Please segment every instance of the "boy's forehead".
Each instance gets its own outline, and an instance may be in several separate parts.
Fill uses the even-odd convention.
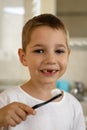
[[[46,36],[46,37],[50,35],[51,36],[53,37],[56,36],[61,36],[59,37],[65,39],[66,35],[62,29],[58,29],[47,26],[41,26],[36,28],[32,31],[31,35],[31,39],[32,38],[36,36],[36,38],[39,38],[39,39],[44,36]],[[50,38],[52,37],[48,37]],[[39,37],[39,36],[40,36],[41,37]]]
[[[53,38],[51,39],[53,40],[54,39],[56,43],[56,41],[60,41],[61,38],[62,42],[66,43],[67,45],[67,35],[63,29],[61,28],[54,28],[47,25],[40,25],[42,26],[38,26],[34,28],[32,28],[34,29],[30,31],[32,32],[29,32],[26,37],[27,44],[30,44],[32,41],[33,45],[35,41],[35,44],[37,40],[37,44],[39,42],[40,43],[41,41],[41,44],[44,40],[46,43],[47,38],[49,42],[49,39]],[[49,35],[49,38],[48,37]]]
[[[38,29],[48,28],[53,29],[59,29],[61,28],[53,27],[52,27],[48,25],[41,25],[39,26],[35,26],[37,27],[33,28],[33,30]]]
[[[64,33],[63,34],[63,30],[62,32],[59,28],[59,30],[47,27],[47,26],[44,27],[36,28],[32,33],[29,44],[31,44],[31,46],[40,47],[50,43],[51,45],[54,44],[57,46],[59,43],[60,45],[61,46],[66,43],[66,37]]]
[[[33,29],[31,33],[31,35],[35,33],[33,32],[38,32],[41,31],[42,32],[47,31],[45,32],[52,30],[53,32],[56,31],[54,32],[59,32],[59,31],[65,34],[64,32],[65,31],[60,28],[53,28],[49,26],[45,25],[46,26],[39,26]]]

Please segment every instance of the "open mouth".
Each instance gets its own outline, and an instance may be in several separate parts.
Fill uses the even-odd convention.
[[[47,75],[51,75],[56,73],[57,71],[58,73],[58,70],[46,69],[42,70],[41,71],[41,72]]]

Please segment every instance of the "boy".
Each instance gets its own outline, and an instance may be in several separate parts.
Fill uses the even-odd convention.
[[[69,36],[67,31],[64,25],[58,18],[53,15],[49,14],[43,14],[33,18],[26,23],[23,29],[22,36],[22,49],[19,49],[18,52],[20,60],[23,65],[28,67],[31,77],[31,79],[26,83],[19,87],[12,88],[5,91],[0,95],[0,105],[1,109],[4,109],[3,106],[6,106],[5,111],[5,116],[6,114],[5,121],[7,122],[8,130],[20,130],[18,129],[25,130],[85,130],[84,120],[81,106],[79,102],[71,95],[69,93],[63,92],[62,96],[54,101],[46,105],[35,110],[31,107],[37,104],[47,100],[51,98],[51,92],[55,87],[56,89],[56,81],[65,73],[67,66],[70,50],[68,44],[68,40]]]

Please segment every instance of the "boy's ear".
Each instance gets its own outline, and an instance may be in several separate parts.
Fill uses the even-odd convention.
[[[18,51],[19,58],[21,62],[24,66],[27,66],[26,58],[25,53],[23,50],[24,49],[19,48]]]

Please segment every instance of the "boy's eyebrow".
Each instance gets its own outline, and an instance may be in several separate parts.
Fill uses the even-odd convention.
[[[64,44],[60,43],[61,44],[57,43],[54,45],[57,47],[61,47],[66,48],[66,46]],[[44,45],[40,44],[35,44],[35,45],[31,47],[44,47]]]
[[[32,47],[43,47],[43,45],[41,44],[36,44]]]
[[[66,48],[65,44],[56,44],[56,47],[62,47]]]

